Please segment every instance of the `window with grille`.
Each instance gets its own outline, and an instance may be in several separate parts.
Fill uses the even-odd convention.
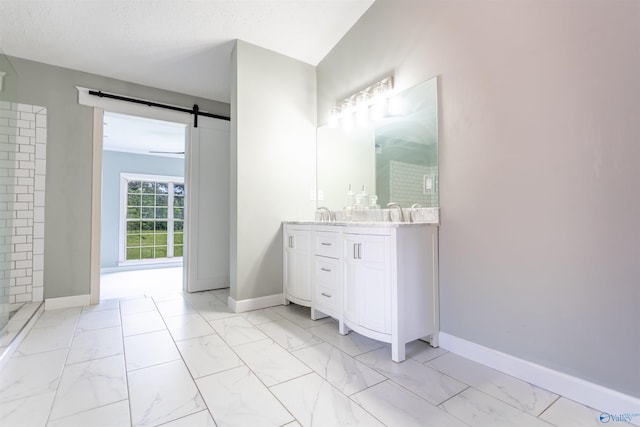
[[[121,201],[121,251],[120,258],[121,262],[136,262],[158,260],[170,261],[183,256],[184,207],[185,193],[184,179],[180,177],[173,177],[133,174],[122,174]]]

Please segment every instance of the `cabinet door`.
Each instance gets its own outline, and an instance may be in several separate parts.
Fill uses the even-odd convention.
[[[344,243],[344,281],[345,285],[344,296],[345,315],[346,319],[368,329],[387,334],[391,333],[391,302],[390,253],[389,236],[359,235],[353,235],[345,234]]]
[[[361,323],[361,310],[358,306],[362,300],[358,277],[358,271],[359,265],[357,255],[357,250],[359,242],[358,235],[344,234],[343,243],[343,304],[345,320],[360,325]]]
[[[391,293],[389,236],[360,236],[360,246],[358,250],[358,275],[357,279],[358,285],[361,290],[361,327],[384,333],[391,334]]]
[[[310,282],[311,278],[311,232],[308,230],[294,229],[286,228],[284,243],[285,245],[285,276],[284,280],[285,284],[285,293],[289,296],[306,301],[311,301],[311,286]]]

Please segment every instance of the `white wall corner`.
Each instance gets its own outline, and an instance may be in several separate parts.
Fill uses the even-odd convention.
[[[45,311],[50,310],[78,307],[88,305],[90,304],[90,294],[80,295],[66,297],[50,298],[45,298]]]
[[[230,296],[228,298],[228,306],[233,312],[238,313],[261,309],[275,306],[282,305],[284,300],[284,294],[281,293],[262,297],[240,300],[237,301]]]
[[[441,347],[449,351],[540,387],[595,409],[611,413],[619,413],[640,412],[640,399],[534,363],[457,337],[440,331],[439,338]]]

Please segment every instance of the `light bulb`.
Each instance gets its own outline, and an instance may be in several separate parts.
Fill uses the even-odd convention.
[[[344,101],[342,105],[341,111],[341,115],[342,127],[349,130],[353,127],[353,119],[354,101],[349,98]]]
[[[363,92],[358,95],[356,102],[356,110],[357,122],[358,126],[366,126],[368,119],[368,94]]]
[[[372,120],[379,120],[383,118],[385,113],[385,109],[387,101],[386,97],[387,93],[386,85],[381,82],[374,87],[373,91],[372,114]]]
[[[329,119],[328,124],[330,128],[334,128],[334,129],[338,127],[340,113],[340,109],[336,106],[335,105],[331,107],[329,114]]]

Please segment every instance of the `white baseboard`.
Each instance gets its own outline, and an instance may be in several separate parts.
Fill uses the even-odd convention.
[[[90,294],[80,295],[66,297],[50,298],[45,299],[45,311],[48,310],[60,309],[83,306],[90,304]]]
[[[228,305],[231,310],[237,313],[266,308],[275,306],[282,305],[284,301],[284,295],[282,293],[261,297],[235,301],[230,295],[228,298]]]
[[[520,379],[598,410],[605,411],[611,414],[640,412],[640,399],[534,363],[510,355],[457,337],[440,331],[439,336],[440,347],[459,355]]]
[[[120,266],[112,267],[100,267],[100,274],[105,274],[123,272],[144,270],[155,269],[170,268],[181,267],[183,266],[182,260],[178,262],[168,263],[167,262],[159,263],[151,263],[129,264],[124,264]]]

